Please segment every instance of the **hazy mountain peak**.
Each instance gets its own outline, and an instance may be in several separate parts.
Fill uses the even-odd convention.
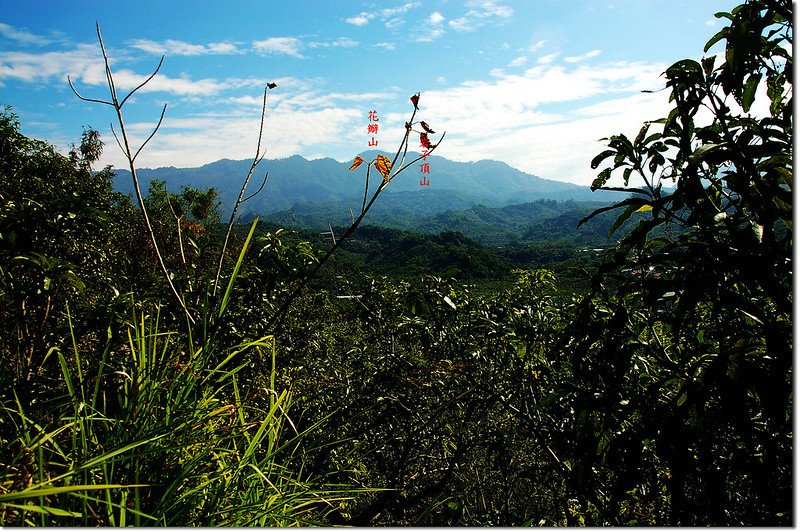
[[[428,201],[435,197],[438,213],[451,208],[463,208],[467,200],[473,206],[480,203],[494,207],[527,202],[541,199],[613,201],[612,194],[593,194],[588,187],[547,179],[521,171],[502,161],[486,159],[470,162],[456,162],[434,154],[427,159],[430,172],[423,174],[413,165],[393,180],[386,193],[410,193],[421,201]],[[269,173],[269,180],[261,193],[246,204],[245,211],[264,214],[289,208],[297,203],[350,202],[354,209],[358,207],[364,191],[364,166],[352,172],[347,171],[353,159],[342,162],[327,157],[309,160],[299,154],[283,158],[263,160],[258,166],[257,174]],[[177,190],[186,185],[201,189],[215,187],[220,193],[223,212],[230,209],[253,160],[222,159],[196,168],[181,168],[169,167],[139,170],[140,181],[145,184],[154,179],[165,179],[170,190]],[[118,189],[124,192],[132,192],[132,186],[129,171],[119,169],[115,183]],[[379,154],[392,158],[394,154],[376,150],[361,151],[360,156],[369,162]],[[420,155],[416,152],[407,152],[405,160],[406,164]],[[430,186],[420,186],[421,174],[429,179]],[[370,184],[371,189],[378,185],[379,181],[373,174]],[[453,206],[447,206],[447,195],[453,196]],[[253,191],[260,183],[260,179],[252,179]]]

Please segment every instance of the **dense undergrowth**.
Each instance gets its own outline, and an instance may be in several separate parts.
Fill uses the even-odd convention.
[[[457,233],[428,237],[430,258],[443,275],[425,275],[387,254],[368,276],[356,270],[370,261],[368,238],[316,271],[326,252],[283,231],[236,225],[223,257],[221,283],[214,279],[224,236],[213,191],[169,190],[155,182],[144,199],[166,268],[182,299],[175,300],[132,200],[113,191],[110,171],[92,172],[101,144],[91,129],[67,158],[46,143],[24,137],[10,108],[0,118],[0,393],[0,525],[210,526],[286,525],[792,525],[792,439],[792,226],[791,3],[751,0],[725,16],[731,24],[713,39],[727,41],[726,57],[676,63],[665,72],[674,111],[662,120],[646,124],[634,139],[616,134],[591,166],[602,169],[593,187],[606,189],[618,172],[632,195],[613,208],[622,237],[577,279],[576,269],[521,267],[510,255],[484,255]],[[757,98],[765,98],[769,112],[759,118],[746,114]],[[494,280],[483,260],[500,260],[506,277]],[[707,123],[695,118],[701,105],[711,112]],[[398,234],[412,249],[422,237]],[[448,275],[448,263],[473,277]]]

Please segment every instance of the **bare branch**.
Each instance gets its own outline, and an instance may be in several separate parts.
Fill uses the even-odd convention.
[[[141,151],[150,140],[154,137],[161,125],[167,108],[167,104],[164,104],[161,115],[157,124],[154,129],[150,135],[139,148],[133,156],[132,161],[135,161]]]
[[[282,323],[288,309],[291,304],[297,297],[308,282],[324,265],[343,242],[357,229],[364,218],[381,193],[397,175],[423,157],[421,154],[418,158],[395,171],[389,180],[384,180],[376,189],[369,202],[362,206],[362,210],[360,214],[340,237],[338,241],[334,240],[334,245],[330,247],[314,266],[307,271],[299,278],[294,288],[284,300],[278,309],[272,314],[267,323],[267,329],[277,323]],[[416,103],[411,119],[406,125],[406,131],[392,162],[392,168],[402,152],[401,166],[408,150],[408,145],[411,128],[417,109]],[[433,152],[439,145],[445,136],[446,132],[441,135],[439,140],[427,153]],[[367,175],[370,169],[368,165]]]
[[[369,177],[371,166],[371,162],[367,167],[367,170],[365,180],[365,186],[364,197],[363,199],[361,213],[365,212],[366,206],[366,202],[368,194],[369,181]]]
[[[162,55],[159,63],[154,72],[144,81],[130,92],[122,101],[119,105],[120,109],[124,105],[127,100],[137,91],[145,85],[152,79],[153,79],[160,69],[164,61],[165,56]]]
[[[110,126],[114,137],[123,154],[127,156],[127,153],[120,140],[114,128],[113,123],[111,123]]]
[[[104,104],[110,106],[114,106],[113,102],[109,102],[104,100],[88,98],[81,95],[74,86],[69,76],[67,76],[69,86],[77,97],[81,100],[88,102]]]
[[[263,159],[266,154],[266,150],[262,153],[261,148],[263,137],[268,95],[268,91],[276,86],[275,84],[270,82],[265,88],[262,100],[262,106],[260,124],[255,156],[247,175],[245,178],[238,197],[233,207],[227,227],[226,234],[220,254],[212,294],[212,298],[216,295],[225,255],[237,212],[240,205],[244,202],[243,198],[249,182],[256,167]],[[265,177],[264,181],[256,194],[261,190],[266,182],[268,174]],[[247,200],[251,199],[255,194],[247,197]]]
[[[119,112],[119,108],[116,90],[112,72],[110,66],[110,61],[102,38],[99,21],[96,24],[96,31],[98,36],[99,44],[101,48],[102,55],[104,59],[107,82],[112,98],[113,105]]]
[[[329,230],[332,240],[333,244],[336,245],[336,240],[334,232],[330,223],[329,224]]]
[[[112,102],[83,98],[75,89],[70,80],[70,85],[78,97],[83,100],[110,105],[115,109],[120,130],[120,135],[118,136],[112,125],[112,131],[128,162],[134,186],[134,190],[141,210],[144,223],[160,267],[171,290],[190,322],[194,324],[195,320],[191,315],[183,299],[174,284],[170,273],[161,254],[149,217],[142,193],[135,165],[135,159],[143,148],[155,134],[163,119],[166,108],[166,104],[163,110],[157,126],[150,136],[133,156],[131,150],[119,101],[117,97],[116,89],[112,71],[110,65],[110,60],[103,41],[99,21],[96,25],[98,39],[105,65],[106,79]],[[143,84],[133,90],[140,89]],[[152,74],[147,81],[153,78]]]
[[[182,262],[185,266],[186,262],[182,238],[181,224],[181,220],[182,216],[179,217],[176,213],[172,205],[168,189],[165,184],[165,190],[167,202],[170,209],[172,213],[174,218],[176,219],[178,235],[179,243],[179,247],[181,255]]]
[[[390,179],[390,181],[398,174],[421,159],[432,153],[439,145],[445,136],[447,132],[445,130],[440,137],[438,142],[431,147],[428,151],[426,156],[421,155],[415,159],[399,169]]]
[[[269,176],[269,172],[266,172],[265,175],[264,179],[261,184],[257,191],[245,198],[241,201],[242,204],[246,202],[254,197],[259,194],[265,185],[267,181]]]

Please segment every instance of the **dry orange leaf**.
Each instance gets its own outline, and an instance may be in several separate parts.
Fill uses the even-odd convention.
[[[375,167],[382,176],[384,180],[389,181],[389,174],[392,166],[390,160],[386,157],[382,155],[377,155],[375,163],[374,162]]]
[[[349,169],[349,171],[353,171],[355,169],[361,164],[364,162],[364,159],[359,156],[356,156],[352,164]]]

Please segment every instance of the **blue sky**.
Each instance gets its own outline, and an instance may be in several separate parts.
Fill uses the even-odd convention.
[[[120,94],[135,87],[154,69],[163,53],[166,57],[158,76],[126,103],[123,112],[133,139],[143,140],[158,119],[162,105],[169,104],[162,128],[136,161],[140,167],[197,166],[222,158],[243,159],[254,157],[263,85],[273,80],[279,86],[270,92],[265,137],[268,159],[300,154],[308,158],[331,157],[344,161],[367,149],[368,111],[377,110],[380,119],[379,148],[391,151],[402,136],[411,94],[421,92],[420,117],[448,136],[436,154],[460,161],[497,159],[542,177],[588,185],[595,176],[588,163],[602,148],[599,138],[620,132],[635,134],[643,121],[665,115],[667,92],[641,93],[664,86],[661,74],[670,63],[686,57],[701,58],[704,43],[723,26],[712,14],[729,10],[739,2],[711,0],[449,0],[433,2],[317,0],[267,1],[82,1],[72,2],[0,0],[0,105],[10,105],[20,117],[25,135],[50,141],[65,153],[87,125],[99,130],[106,145],[103,163],[122,167],[124,160],[110,133],[112,108],[79,101],[66,84],[68,74],[86,97],[107,98],[94,22],[99,21]]]

